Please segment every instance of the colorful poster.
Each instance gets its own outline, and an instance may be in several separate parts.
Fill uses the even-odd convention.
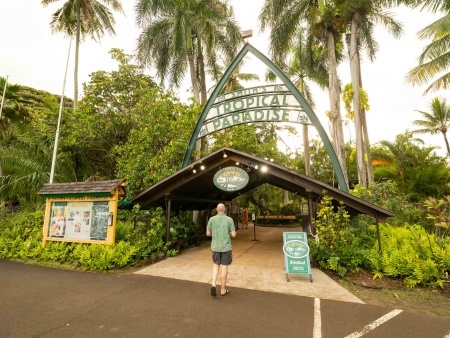
[[[74,201],[72,202],[53,202],[51,206],[51,211],[50,224],[48,233],[48,237],[58,238],[84,240],[106,240],[109,221],[109,201]]]
[[[90,217],[92,205],[92,202],[68,202],[68,216],[66,230],[66,234],[65,238],[74,239],[90,239]]]
[[[64,238],[66,229],[67,206],[67,202],[59,202],[55,203],[52,203],[49,230],[48,237]]]
[[[109,202],[93,202],[92,211],[91,239],[101,240],[105,240],[107,236],[107,232],[109,221]]]

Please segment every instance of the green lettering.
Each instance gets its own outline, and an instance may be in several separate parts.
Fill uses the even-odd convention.
[[[267,103],[265,101],[266,98],[268,98],[268,96],[264,95],[262,99],[262,102],[263,106],[267,106]]]
[[[264,112],[260,109],[256,109],[255,112],[255,120],[263,120],[264,118]]]
[[[247,111],[245,111],[243,119],[244,124],[246,122],[251,122],[253,121],[251,116],[249,112]]]
[[[273,109],[273,117],[271,119],[272,121],[276,121],[280,119],[279,110],[280,109]]]
[[[231,124],[227,117],[224,117],[222,120],[222,127],[225,128],[229,126],[231,126]]]
[[[241,114],[239,113],[235,113],[231,115],[232,119],[232,121],[233,125],[238,124],[242,121],[240,121]]]
[[[231,106],[230,102],[225,102],[224,105],[224,113],[228,113],[230,111],[231,107]]]
[[[289,112],[285,110],[283,110],[282,119],[284,121],[289,121]]]
[[[247,109],[250,108],[254,101],[254,97],[246,97],[246,107]]]
[[[244,103],[243,99],[240,99],[233,101],[233,108],[234,112],[235,110],[239,110],[243,108],[244,107]]]
[[[271,105],[279,105],[278,96],[276,95],[274,95],[270,104]]]
[[[220,120],[218,119],[211,122],[213,122],[214,131],[218,130],[220,128],[221,124]]]

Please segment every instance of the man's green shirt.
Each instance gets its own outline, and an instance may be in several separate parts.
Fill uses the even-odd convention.
[[[230,232],[235,231],[234,222],[232,218],[223,214],[219,214],[210,218],[208,223],[207,228],[211,233],[212,238],[211,247],[212,251],[219,252],[224,252],[231,251],[232,249]]]

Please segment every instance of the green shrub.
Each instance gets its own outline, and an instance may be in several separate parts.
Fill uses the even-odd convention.
[[[118,221],[116,231],[116,241],[115,245],[97,244],[89,244],[49,241],[43,247],[42,242],[42,231],[44,220],[44,212],[26,213],[21,213],[10,216],[6,219],[1,220],[0,229],[0,258],[15,259],[53,265],[58,264],[88,270],[106,271],[133,265],[152,256],[171,255],[175,254],[164,244],[165,219],[163,211],[159,209],[143,212],[136,209],[135,216],[130,222]]]
[[[435,287],[443,287],[445,282],[446,272],[450,271],[450,241],[447,239],[443,239],[427,233],[424,228],[418,225],[412,225],[406,224],[402,227],[393,227],[383,223],[380,227],[381,236],[382,254],[378,250],[378,244],[366,253],[366,260],[368,267],[374,271],[374,278],[381,278],[384,276],[402,278],[406,286],[413,287],[420,285],[425,285]]]
[[[368,243],[372,244],[372,240],[370,236],[366,235],[358,237],[358,231],[353,228],[348,213],[342,204],[336,210],[332,204],[332,198],[328,196],[324,196],[321,200],[314,223],[316,230],[318,241],[310,239],[309,241],[312,259],[319,264],[320,267],[335,271],[342,277],[349,272],[355,272],[359,270],[363,263],[364,259],[364,251]]]

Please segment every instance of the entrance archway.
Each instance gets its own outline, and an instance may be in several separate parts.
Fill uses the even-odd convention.
[[[212,133],[238,124],[264,121],[277,122],[291,122],[303,124],[312,124],[316,129],[327,151],[337,178],[340,190],[348,193],[348,187],[341,167],[335,152],[325,131],[311,107],[288,77],[268,58],[250,44],[246,43],[221,78],[207,102],[198,120],[190,139],[188,147],[183,160],[182,169],[189,165],[197,139]],[[281,80],[283,84],[256,87],[219,95],[229,77],[247,53],[251,53],[261,61]]]

